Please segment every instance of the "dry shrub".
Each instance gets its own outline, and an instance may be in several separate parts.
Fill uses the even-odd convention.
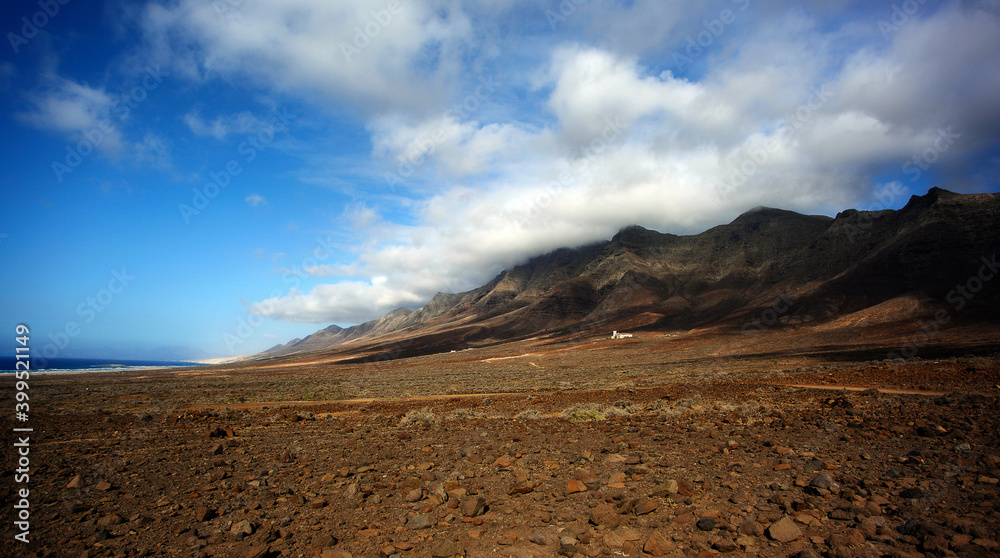
[[[574,422],[585,422],[601,420],[605,419],[605,411],[602,405],[595,403],[578,403],[564,410],[561,414],[562,417]]]
[[[486,414],[476,411],[474,411],[468,408],[459,408],[454,410],[445,417],[445,420],[464,420],[481,418],[485,418]]]
[[[402,418],[400,422],[400,426],[411,426],[417,424],[431,425],[439,423],[439,418],[431,411],[429,407],[425,407],[419,410],[412,410],[407,412]]]
[[[517,413],[514,417],[515,420],[541,420],[543,417],[541,413],[536,409],[530,408]]]
[[[670,402],[662,406],[658,411],[660,415],[667,419],[675,418],[691,412],[697,412],[705,410],[706,405],[702,404],[702,396],[696,393],[683,399],[674,402]]]

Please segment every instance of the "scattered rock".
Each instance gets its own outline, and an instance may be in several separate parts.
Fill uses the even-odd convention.
[[[432,556],[435,558],[448,558],[457,555],[462,554],[464,551],[462,547],[457,541],[451,540],[447,540],[438,545],[433,552]]]
[[[783,543],[788,543],[802,536],[802,532],[792,519],[785,515],[783,518],[777,521],[768,527],[767,533],[770,538]]]
[[[697,521],[696,525],[699,530],[704,531],[711,531],[715,529],[716,525],[716,519],[713,517],[703,517]]]
[[[482,496],[470,496],[461,500],[460,507],[463,514],[467,517],[477,517],[485,513],[486,501]]]
[[[558,535],[548,529],[541,529],[533,532],[529,539],[528,539],[531,543],[542,546],[555,546],[559,541]]]
[[[649,494],[650,497],[664,497],[678,493],[679,489],[677,481],[673,480],[669,480],[660,485]]]
[[[195,522],[201,522],[209,520],[215,517],[215,513],[206,506],[199,506],[195,512]]]
[[[241,558],[265,558],[269,552],[269,548],[268,544],[264,543],[258,543],[260,544],[253,545],[246,549],[246,550],[241,556]]]
[[[417,530],[430,528],[436,525],[436,521],[430,514],[419,514],[406,522],[406,528],[412,530]]]
[[[662,556],[676,551],[679,547],[672,540],[659,531],[653,531],[647,539],[643,547],[643,551],[654,556]]]
[[[739,532],[744,535],[754,537],[758,537],[764,535],[763,529],[760,524],[749,518],[745,518],[742,522],[739,528]]]
[[[731,540],[726,538],[722,538],[717,541],[713,544],[713,548],[723,553],[728,553],[737,551],[740,547],[737,543]]]
[[[591,510],[590,520],[593,524],[602,526],[609,529],[617,528],[621,523],[621,517],[617,509],[613,506],[609,504],[600,504]]]
[[[411,503],[419,501],[423,498],[423,489],[419,488],[415,488],[407,493],[404,499],[407,502]]]
[[[230,532],[233,536],[240,537],[252,535],[254,531],[254,527],[249,520],[243,520],[236,523],[231,527]]]
[[[535,486],[534,482],[528,481],[522,481],[514,484],[509,488],[508,493],[509,495],[522,494],[526,494],[530,493],[534,490]]]
[[[813,478],[809,485],[814,488],[825,489],[834,492],[840,492],[840,487],[829,474],[822,473]]]
[[[112,513],[103,516],[97,520],[96,524],[100,527],[107,527],[117,525],[123,522],[123,520],[118,514]]]

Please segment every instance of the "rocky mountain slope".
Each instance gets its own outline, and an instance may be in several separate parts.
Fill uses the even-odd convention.
[[[923,196],[915,196],[900,210],[867,211],[847,210],[832,218],[769,208],[754,208],[731,222],[690,237],[665,234],[635,226],[624,229],[607,242],[553,251],[506,271],[482,287],[459,294],[440,293],[417,312],[400,308],[374,321],[344,329],[334,326],[260,354],[264,357],[291,355],[347,346],[386,347],[384,357],[423,354],[539,336],[574,336],[625,329],[689,330],[695,328],[794,327],[802,323],[843,320],[845,316],[868,310],[865,320],[904,321],[937,316],[941,326],[954,320],[994,319],[999,296],[989,282],[995,272],[995,250],[1000,243],[1000,194],[959,195],[936,187]]]

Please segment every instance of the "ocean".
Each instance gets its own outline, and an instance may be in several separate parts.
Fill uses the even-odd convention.
[[[152,367],[178,367],[195,366],[199,363],[172,361],[135,360],[108,359],[53,358],[44,362],[46,368],[35,368],[37,360],[33,359],[31,366],[31,372],[90,372],[138,369]],[[12,357],[0,356],[0,372],[7,373],[15,371],[17,358]]]

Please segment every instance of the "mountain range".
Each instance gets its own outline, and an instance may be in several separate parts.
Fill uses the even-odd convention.
[[[939,318],[947,321],[996,320],[1000,288],[990,283],[996,270],[996,250],[1000,243],[1000,194],[958,194],[934,187],[925,196],[914,196],[899,210],[864,211],[846,210],[832,218],[764,207],[751,209],[731,222],[695,235],[676,236],[631,225],[607,241],[554,251],[504,271],[484,286],[462,293],[439,293],[416,312],[401,307],[375,320],[343,329],[335,325],[260,353],[256,358],[268,358],[351,348],[366,359],[412,356],[545,336],[570,339],[622,330],[687,330],[712,327],[735,331],[833,323],[848,327],[862,318],[868,325]]]

